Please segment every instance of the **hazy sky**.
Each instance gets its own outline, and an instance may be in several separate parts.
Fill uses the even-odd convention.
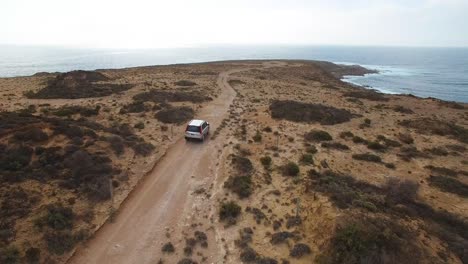
[[[173,0],[162,1],[158,0],[0,0],[0,44],[51,45],[110,48],[153,48],[191,46],[215,44],[318,44],[363,45],[436,46],[468,46],[468,0],[279,0],[195,0],[191,1]]]

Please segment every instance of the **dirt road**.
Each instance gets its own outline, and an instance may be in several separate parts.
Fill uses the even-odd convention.
[[[209,222],[208,216],[211,205],[202,201],[209,198],[200,199],[193,196],[193,191],[200,186],[209,186],[214,180],[215,171],[223,144],[223,140],[212,141],[208,140],[203,144],[192,142],[187,142],[181,137],[154,168],[150,175],[147,175],[122,205],[113,223],[107,223],[96,233],[94,237],[76,252],[68,263],[157,263],[162,256],[161,245],[170,241],[180,248],[184,245],[182,234],[187,229],[187,225],[194,225],[190,218],[196,217],[205,219],[198,225],[206,227]],[[246,68],[227,71],[220,74],[217,82],[222,91],[220,95],[206,106],[197,114],[197,118],[209,120],[212,126],[212,133],[225,116],[235,96],[235,92],[228,82],[229,75],[233,73],[248,70],[247,66]],[[204,252],[208,261],[212,263],[222,262],[222,256],[223,250],[220,244],[209,241],[209,247]],[[175,262],[176,258],[182,258],[181,254],[177,253],[170,256]],[[209,239],[215,234],[208,234]]]

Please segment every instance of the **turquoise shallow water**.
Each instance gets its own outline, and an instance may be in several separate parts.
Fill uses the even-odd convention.
[[[242,59],[291,59],[324,60],[346,64],[359,64],[366,67],[379,70],[379,74],[372,74],[361,77],[349,76],[343,78],[348,82],[371,87],[387,93],[408,93],[423,97],[433,97],[451,101],[468,102],[468,48],[426,48],[392,47],[358,47],[336,46],[235,46],[171,49],[135,50],[79,49],[73,49],[50,47],[28,47],[0,46],[0,77],[6,77],[31,75],[37,72],[61,72],[79,69],[90,70],[108,68],[118,68],[140,66]]]

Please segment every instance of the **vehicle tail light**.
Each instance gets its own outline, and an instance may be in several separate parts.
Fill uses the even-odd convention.
[[[202,130],[202,126],[200,126],[200,134],[203,134]]]

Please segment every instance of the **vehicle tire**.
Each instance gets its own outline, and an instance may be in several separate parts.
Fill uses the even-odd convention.
[[[188,141],[189,141],[189,138],[185,137],[185,140]]]
[[[200,138],[201,142],[204,142],[205,138],[204,134],[201,139]]]

